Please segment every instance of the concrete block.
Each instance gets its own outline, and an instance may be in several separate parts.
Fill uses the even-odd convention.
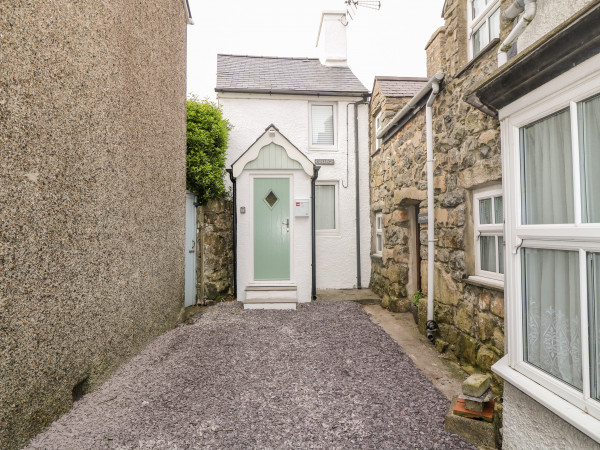
[[[453,411],[454,404],[456,403],[457,397],[455,397],[452,402],[449,410],[446,416],[444,427],[446,431],[457,434],[466,440],[476,445],[491,448],[495,448],[495,440],[494,427],[493,423],[462,417],[454,414]]]
[[[475,397],[480,397],[487,391],[490,386],[490,379],[489,375],[481,374],[474,374],[470,376],[463,382],[462,389],[463,394],[468,396]]]

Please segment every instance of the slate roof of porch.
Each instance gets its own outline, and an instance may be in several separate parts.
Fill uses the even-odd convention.
[[[380,76],[376,76],[374,81],[378,84],[383,95],[387,97],[412,97],[418,93],[428,82],[428,78],[404,77]]]
[[[317,58],[295,58],[251,56],[218,54],[217,59],[217,85],[214,91],[221,92],[275,93],[290,94],[306,94],[349,96],[362,96],[370,94],[368,90],[348,67],[333,67],[322,65]]]

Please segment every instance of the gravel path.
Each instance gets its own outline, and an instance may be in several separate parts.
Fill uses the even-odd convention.
[[[443,431],[443,418],[449,406],[448,401],[413,364],[388,335],[370,320],[357,304],[348,302],[315,302],[299,307],[297,311],[244,311],[238,303],[226,303],[210,308],[191,325],[182,325],[155,340],[130,362],[119,369],[105,384],[76,403],[73,409],[32,441],[29,449],[98,449],[292,448],[475,448],[457,436]]]

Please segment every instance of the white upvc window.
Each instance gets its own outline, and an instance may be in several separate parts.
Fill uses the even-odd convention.
[[[320,149],[331,150],[337,148],[337,133],[336,124],[337,118],[336,103],[309,103],[309,110],[310,119],[309,124],[309,141],[311,149]]]
[[[500,110],[505,174],[504,193],[506,216],[506,274],[505,299],[507,306],[508,361],[498,365],[498,373],[552,410],[561,417],[593,438],[600,441],[600,175],[600,55],[589,60]],[[505,366],[515,370],[515,376]]]
[[[475,251],[475,275],[503,282],[504,276],[504,236],[503,229],[504,223],[503,210],[502,187],[500,185],[474,191],[473,196]]]
[[[338,182],[319,181],[315,186],[315,225],[316,229],[319,234],[325,234],[338,231],[339,223],[338,192]]]
[[[376,213],[375,218],[375,254],[380,256],[382,253],[384,245],[383,225],[382,220],[382,213]]]
[[[376,115],[375,120],[375,135],[379,134],[378,133],[382,128],[382,113],[381,111]],[[375,137],[376,146],[376,150],[381,149],[382,139],[380,138]]]
[[[469,59],[474,58],[490,42],[494,39],[500,37],[500,0],[467,0],[468,8],[467,6],[468,21]]]

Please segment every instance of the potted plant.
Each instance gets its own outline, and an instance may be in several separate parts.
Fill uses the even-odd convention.
[[[424,298],[423,294],[419,289],[412,294],[412,301],[411,308],[410,308],[414,318],[416,324],[418,325],[418,308],[420,299]]]

